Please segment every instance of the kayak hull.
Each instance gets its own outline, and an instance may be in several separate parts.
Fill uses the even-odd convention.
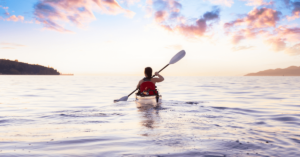
[[[149,96],[144,96],[136,95],[136,99],[135,101],[137,105],[137,107],[141,107],[147,105],[151,105],[155,107],[161,104],[162,100],[162,96],[160,94],[159,98],[158,103],[155,95]]]

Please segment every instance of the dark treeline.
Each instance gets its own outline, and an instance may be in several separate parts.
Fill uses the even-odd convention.
[[[0,73],[3,74],[7,74],[12,75],[10,74],[19,75],[60,75],[60,74],[57,70],[43,66],[39,65],[34,65],[26,63],[18,62],[17,60],[15,61],[8,60],[4,59],[0,59]]]

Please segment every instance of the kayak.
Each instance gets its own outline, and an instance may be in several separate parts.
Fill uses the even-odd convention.
[[[141,107],[145,105],[153,105],[155,107],[161,104],[162,98],[161,94],[160,96],[159,94],[159,98],[157,102],[156,95],[145,96],[141,96],[136,94],[136,99],[135,101],[137,105],[137,107]]]

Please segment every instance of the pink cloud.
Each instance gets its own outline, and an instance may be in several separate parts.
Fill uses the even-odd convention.
[[[125,15],[129,17],[133,17],[135,13],[129,10],[125,9],[120,6],[116,0],[93,0],[104,13],[110,14],[114,14],[114,15],[116,14],[125,13]]]
[[[277,52],[279,51],[283,51],[287,54],[292,55],[300,55],[300,43],[295,45],[291,47],[288,47],[287,44],[288,42],[291,43],[299,42],[300,40],[300,28],[296,27],[290,28],[286,26],[280,26],[274,30],[275,33],[265,42],[270,45],[271,45],[273,51]]]
[[[268,8],[263,8],[259,9],[255,8],[248,13],[244,18],[240,18],[228,23],[224,24],[225,33],[232,36],[232,43],[234,44],[238,44],[241,40],[245,39],[254,38],[259,35],[266,35],[271,34],[269,31],[270,28],[275,28],[277,23],[280,19],[281,12]]]
[[[196,24],[187,25],[189,24],[181,24],[175,27],[175,30],[177,30],[182,34],[186,36],[203,36],[207,29],[207,27],[208,27],[205,19],[199,19],[194,23]]]
[[[0,5],[0,9],[1,8],[5,10],[5,13],[3,13],[7,16],[11,15],[10,14],[8,11],[9,7],[4,7]]]
[[[293,8],[292,13],[292,15],[291,16],[287,16],[288,21],[289,20],[293,20],[299,18],[300,18],[300,2],[296,2],[292,3]]]
[[[286,16],[289,21],[294,20],[298,18],[300,18],[300,11],[298,11],[292,14],[294,15],[291,16]]]
[[[69,23],[74,24],[79,27],[83,27],[84,24],[96,19],[93,13],[94,10],[99,10],[107,14],[114,14],[112,15],[123,13],[127,16],[132,17],[134,14],[134,12],[123,8],[114,0],[71,0],[73,1],[67,0],[40,0],[40,2],[35,5],[35,10],[34,14],[37,21],[43,24],[45,28],[61,32],[72,32],[64,28],[64,24]]]
[[[255,9],[251,11],[248,15],[248,16],[245,20],[246,23],[251,26],[256,28],[267,27],[275,27],[277,22],[280,20],[279,15],[282,13],[280,12],[269,8],[265,8],[257,9],[255,7]]]
[[[0,5],[0,9],[1,8],[5,10],[8,10],[9,8],[10,7],[5,7]]]
[[[182,7],[182,5],[178,2],[175,0],[156,0],[152,1],[148,1],[146,2],[150,5],[152,5],[151,11],[154,11],[154,17],[156,21],[161,22],[165,22],[168,20],[174,20],[174,21],[178,20],[177,17],[178,19],[181,15],[180,16],[180,11]]]
[[[281,26],[277,27],[274,31],[275,33],[273,34],[280,38],[286,38],[287,41],[292,42],[296,42],[300,41],[300,28],[298,27],[291,27],[293,28],[286,26]]]
[[[267,36],[269,35],[268,31],[262,29],[252,28],[243,28],[239,29],[235,30],[237,31],[227,32],[227,34],[230,34],[231,38],[231,43],[235,45],[240,43],[242,40],[249,39],[255,39],[255,37],[259,35],[263,35]]]
[[[148,6],[147,10],[154,15],[154,19],[158,25],[167,30],[171,32],[177,32],[185,36],[190,37],[201,37],[205,35],[211,28],[213,24],[213,22],[219,19],[219,15],[220,9],[216,7],[213,8],[213,10],[204,14],[199,18],[191,22],[187,23],[186,24],[187,18],[183,15],[181,13],[182,5],[176,0],[148,0],[147,3],[152,6],[151,7],[150,9]]]
[[[259,9],[255,8],[249,12],[245,18],[239,19],[236,20],[229,23],[225,23],[224,28],[228,29],[234,26],[246,25],[249,28],[260,28],[271,27],[275,27],[277,22],[281,19],[280,18],[281,12],[268,8],[264,8],[266,7]]]
[[[285,39],[277,38],[273,39],[275,38],[272,38],[266,41],[269,45],[273,46],[272,47],[272,51],[273,50],[276,52],[278,52],[286,49],[286,46]]]
[[[11,16],[8,18],[5,19],[8,21],[14,21],[15,22],[20,21],[24,21],[24,17],[19,15],[20,16],[11,15],[13,16]]]
[[[267,2],[266,2],[263,0],[244,0],[248,2],[246,5],[251,6],[257,6],[268,5],[272,5],[275,3],[273,1]]]
[[[159,11],[155,12],[155,16],[154,14],[156,22],[160,23],[165,21],[167,17],[167,12],[165,11]]]
[[[237,35],[233,35],[232,37],[232,41],[230,41],[234,44],[237,44],[242,40],[246,38],[245,36],[236,34]]]
[[[297,34],[300,33],[300,28],[299,27],[289,28],[285,26],[279,26],[276,30],[277,32],[283,35],[293,34]]]
[[[6,15],[6,17],[1,17],[0,15],[0,20],[9,21],[14,21],[15,22],[20,21],[24,21],[24,16],[18,15],[20,16],[12,15],[8,12],[9,7],[4,7],[0,5],[0,8],[4,9],[5,11],[4,15]],[[12,16],[9,16],[10,15]]]
[[[267,38],[265,43],[271,46],[271,49],[275,52],[283,51],[288,54],[293,55],[299,55],[300,43],[292,47],[288,47],[289,42],[295,43],[300,41],[300,28],[296,27],[291,28],[287,26],[277,26],[277,24],[280,19],[281,12],[268,8],[263,8],[259,9],[255,8],[247,14],[244,18],[240,18],[228,23],[224,23],[224,27],[226,34],[232,36],[232,44],[239,44],[242,40],[249,39],[254,39],[258,36],[262,36]]]

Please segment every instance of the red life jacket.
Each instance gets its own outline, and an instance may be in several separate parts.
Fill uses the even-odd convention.
[[[156,88],[154,83],[149,81],[147,81],[143,82],[140,86],[140,89],[139,89],[141,93],[143,93],[145,95],[156,95],[157,93]]]

